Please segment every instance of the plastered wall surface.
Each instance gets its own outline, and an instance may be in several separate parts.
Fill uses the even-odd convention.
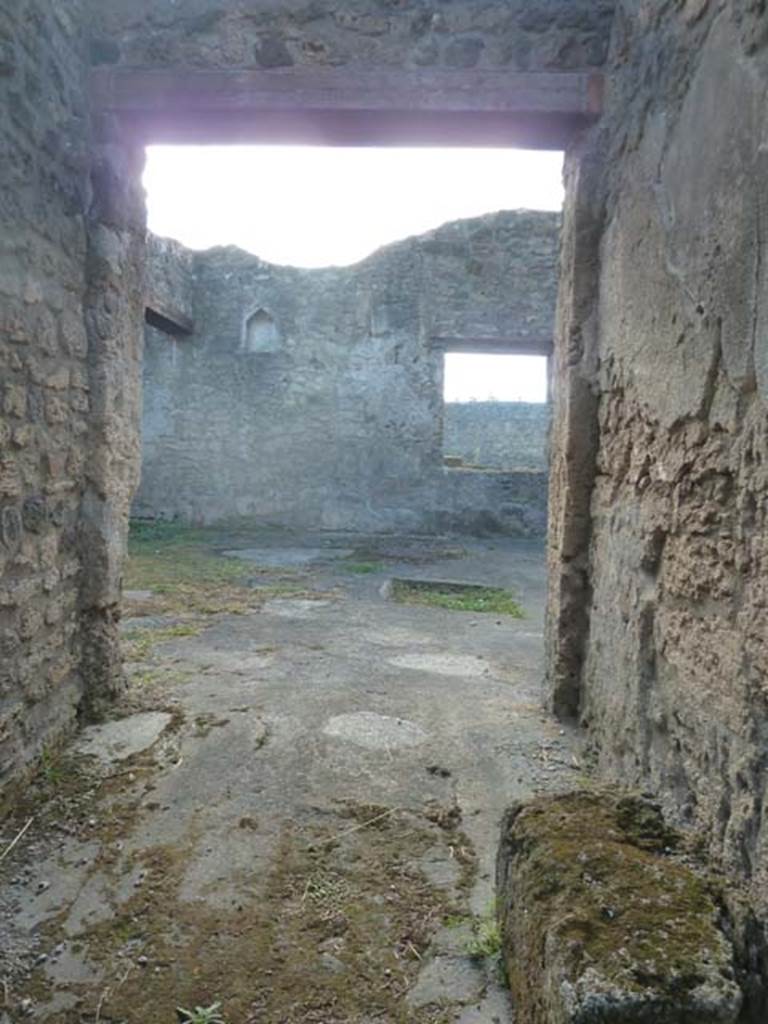
[[[768,676],[768,637],[766,633],[767,355],[765,158],[768,24],[759,4],[620,4],[612,49],[611,84],[605,117],[571,173],[570,205],[565,218],[563,295],[559,314],[550,556],[552,569],[549,670],[556,705],[579,712],[602,771],[618,780],[653,787],[681,818],[701,828],[708,848],[733,877],[747,878],[760,916],[766,915],[768,832],[765,827],[766,680]]]
[[[205,523],[242,519],[308,528],[375,530],[494,529],[531,533],[543,529],[547,480],[540,474],[458,471],[443,468],[442,425],[443,344],[446,338],[504,338],[511,328],[535,338],[552,336],[559,215],[520,211],[460,222],[382,250],[354,267],[310,271],[269,265],[241,251],[225,248],[191,256],[161,240],[154,243],[149,279],[165,283],[187,273],[195,283],[181,287],[195,324],[191,337],[175,340],[150,328],[146,338],[143,477],[134,508],[136,514]]]

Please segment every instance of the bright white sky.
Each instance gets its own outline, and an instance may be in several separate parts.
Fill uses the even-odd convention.
[[[144,181],[147,192],[149,227],[155,234],[175,238],[191,248],[202,249],[217,245],[236,245],[272,263],[306,267],[352,264],[383,245],[436,228],[446,222],[504,209],[561,209],[563,200],[561,153],[491,149],[401,149],[294,147],[191,147],[149,146]],[[446,400],[465,398],[544,401],[543,361],[530,357],[469,356],[457,360],[464,369],[446,372]]]
[[[503,401],[545,402],[547,398],[546,358],[538,356],[497,355],[493,354],[477,355],[466,353],[446,353],[444,372],[444,396],[446,401],[498,400]]]

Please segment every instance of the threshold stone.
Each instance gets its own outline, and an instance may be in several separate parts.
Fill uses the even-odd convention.
[[[732,947],[720,927],[716,898],[707,882],[673,853],[679,837],[666,827],[658,806],[640,797],[592,792],[572,792],[516,804],[504,816],[497,862],[497,900],[504,960],[516,1008],[516,1024],[734,1024],[743,1000],[734,975]]]

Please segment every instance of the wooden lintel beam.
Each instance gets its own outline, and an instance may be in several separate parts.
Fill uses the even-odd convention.
[[[182,337],[192,335],[194,328],[193,320],[178,310],[159,303],[152,299],[145,309],[145,322],[151,326],[164,333],[174,336]]]
[[[435,71],[354,71],[346,69],[298,69],[199,71],[120,69],[96,69],[92,73],[93,97],[103,107],[117,111],[203,111],[358,110],[460,112],[597,115],[601,105],[600,74],[579,72]]]
[[[347,145],[520,145],[535,148],[560,148],[570,143],[575,133],[600,115],[602,100],[602,75],[583,72],[430,71],[358,71],[347,69],[288,69],[215,71],[177,71],[99,68],[91,72],[92,100],[97,109],[112,113],[148,142],[270,142]]]

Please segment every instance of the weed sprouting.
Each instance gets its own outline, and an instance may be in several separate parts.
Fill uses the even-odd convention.
[[[207,1007],[198,1006],[191,1010],[180,1007],[177,1008],[177,1013],[180,1024],[226,1024],[220,1012],[221,1003],[217,1002]]]
[[[492,900],[483,915],[474,918],[472,922],[472,934],[466,945],[466,951],[469,956],[478,959],[490,959],[495,958],[501,953],[502,945],[502,937],[500,927],[498,922],[496,901]]]
[[[467,952],[469,956],[480,959],[490,958],[496,956],[500,953],[502,945],[501,934],[498,923],[492,918],[483,918],[475,923],[473,934],[467,945]]]
[[[44,747],[40,756],[40,769],[45,782],[50,786],[55,788],[61,783],[63,776],[63,771],[60,760],[51,750],[49,747]]]

